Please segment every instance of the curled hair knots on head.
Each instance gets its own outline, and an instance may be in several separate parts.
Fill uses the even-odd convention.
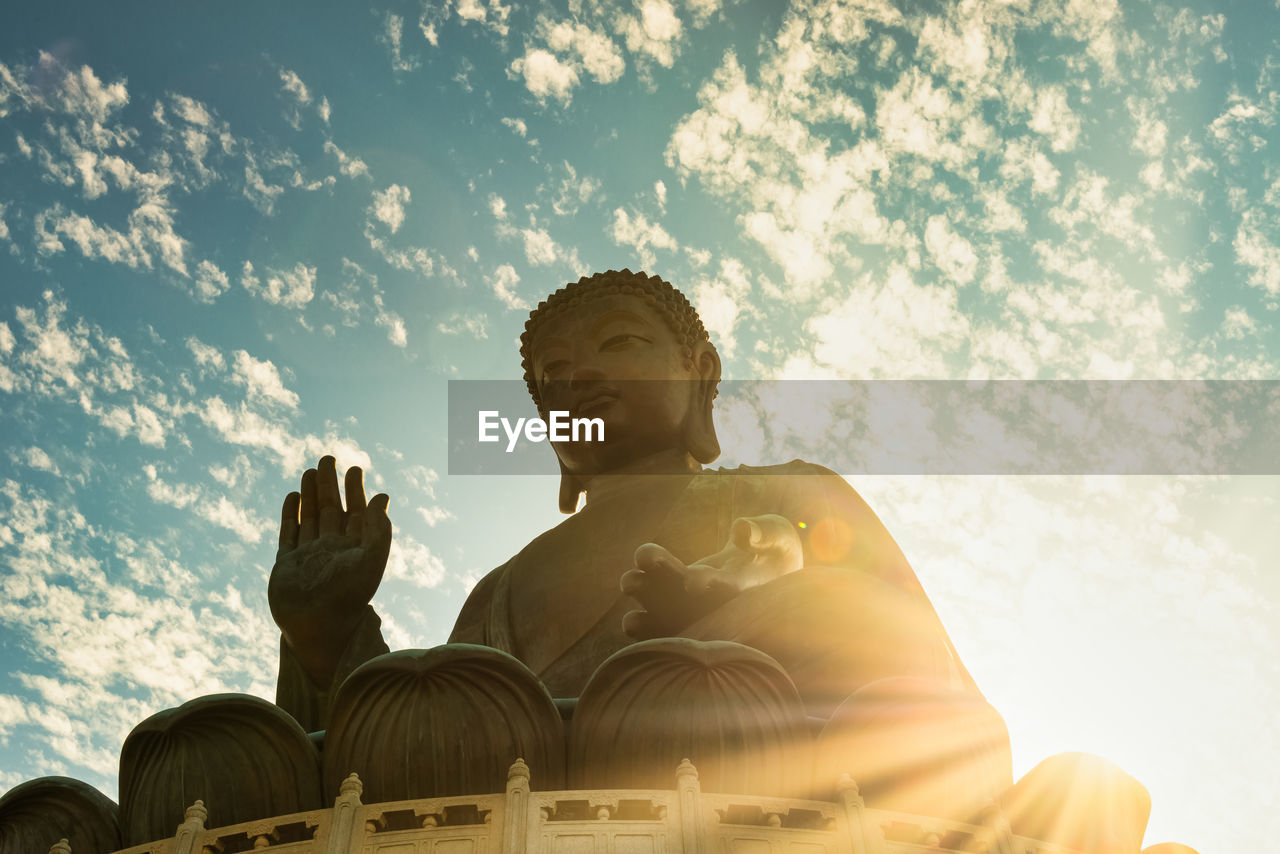
[[[691,358],[695,347],[700,343],[709,341],[709,336],[695,309],[681,292],[660,277],[647,275],[643,271],[634,273],[625,268],[621,271],[611,270],[582,278],[559,289],[544,300],[531,312],[522,334],[520,351],[524,376],[529,392],[540,410],[542,404],[533,365],[532,342],[538,330],[549,321],[593,300],[614,295],[639,297],[660,316],[681,344],[686,356]]]

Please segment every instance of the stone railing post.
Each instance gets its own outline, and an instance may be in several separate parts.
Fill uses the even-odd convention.
[[[509,768],[502,832],[502,854],[524,854],[528,849],[528,830],[530,783],[530,769],[522,758],[518,758]]]
[[[875,828],[868,826],[865,814],[865,804],[856,783],[849,774],[841,774],[837,784],[838,797],[844,809],[852,851],[856,854],[882,854],[883,848],[881,837]]]
[[[71,848],[67,838],[61,838],[49,848],[49,854],[71,854]]]
[[[201,836],[204,832],[208,814],[202,800],[197,799],[193,804],[186,809],[183,821],[176,830],[172,854],[192,854],[201,850],[198,844]]]
[[[679,765],[676,771],[677,781],[677,799],[682,847],[683,854],[701,854],[703,838],[707,826],[703,819],[700,787],[697,770],[687,757]]]
[[[340,793],[335,801],[325,850],[327,854],[351,854],[357,850],[362,840],[364,829],[357,821],[362,804],[360,797],[363,787],[358,775],[353,772],[340,784]]]

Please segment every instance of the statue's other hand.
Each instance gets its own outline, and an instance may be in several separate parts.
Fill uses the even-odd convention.
[[[301,491],[288,494],[283,504],[278,553],[269,580],[268,597],[272,615],[300,664],[317,685],[328,686],[341,655],[381,581],[389,553],[392,530],[387,514],[388,497],[381,493],[366,503],[360,467],[349,468],[345,475],[346,510],[341,503],[334,457],[325,456],[302,476]]]
[[[624,615],[623,629],[629,636],[640,639],[673,635],[744,590],[760,585],[802,567],[803,549],[795,528],[787,518],[771,514],[734,520],[726,546],[718,552],[686,565],[664,548],[652,543],[640,546],[635,553],[635,568],[622,575],[621,591],[637,600],[643,608]]]

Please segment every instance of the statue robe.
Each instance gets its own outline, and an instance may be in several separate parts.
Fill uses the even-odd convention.
[[[811,715],[825,717],[854,690],[878,678],[915,675],[977,692],[902,551],[869,507],[842,478],[819,466],[799,460],[776,466],[708,470],[686,475],[647,475],[622,478],[593,494],[586,507],[531,542],[476,585],[463,607],[448,641],[492,646],[514,655],[541,679],[555,698],[576,698],[597,666],[634,640],[621,632],[623,614],[639,606],[619,590],[620,575],[634,566],[633,554],[642,543],[657,542],[687,564],[715,553],[727,543],[732,523],[738,518],[777,513],[797,526],[804,549],[804,568],[744,592],[679,633],[700,640],[730,640],[750,645],[774,657],[792,677]],[[328,692],[316,691],[283,645],[278,702],[309,728],[322,727]],[[371,607],[344,657],[331,690],[360,662],[386,651]]]

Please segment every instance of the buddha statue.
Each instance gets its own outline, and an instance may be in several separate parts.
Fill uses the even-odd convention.
[[[840,476],[808,462],[708,470],[720,451],[711,414],[722,365],[705,329],[686,297],[664,280],[623,270],[586,277],[557,291],[532,312],[521,340],[524,380],[541,414],[557,409],[604,419],[606,442],[554,443],[561,471],[560,509],[571,516],[479,581],[462,608],[449,641],[500,648],[526,664],[556,699],[576,698],[601,662],[637,640],[666,636],[745,643],[775,658],[795,681],[809,715],[826,717],[855,690],[882,677],[930,678],[957,690],[977,691],[900,548],[870,508]],[[283,634],[278,703],[309,729],[323,729],[329,697],[349,672],[365,660],[386,651],[370,601],[381,576],[392,536],[384,494],[366,503],[358,467],[347,470],[343,508],[332,456],[323,458],[284,503],[279,555],[270,581],[270,606]]]

